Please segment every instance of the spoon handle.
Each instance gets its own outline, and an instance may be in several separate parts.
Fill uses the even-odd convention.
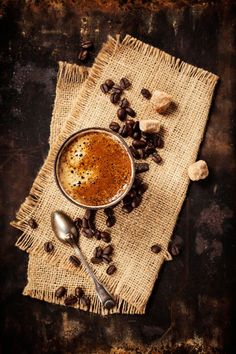
[[[74,241],[73,239],[70,243],[74,250],[74,251],[78,256],[81,261],[82,264],[86,270],[88,274],[92,279],[94,283],[96,291],[100,301],[102,304],[104,308],[109,309],[113,308],[116,304],[115,301],[111,295],[107,290],[104,285],[100,282],[99,282],[92,269],[85,258],[80,249]]]

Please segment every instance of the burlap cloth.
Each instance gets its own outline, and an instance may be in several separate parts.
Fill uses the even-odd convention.
[[[163,126],[165,146],[161,153],[164,163],[160,166],[150,161],[150,170],[142,177],[149,187],[139,208],[127,215],[123,214],[119,205],[116,209],[117,222],[111,229],[112,241],[115,251],[113,259],[118,271],[110,277],[105,273],[106,265],[92,265],[97,276],[117,298],[117,306],[109,313],[144,313],[146,305],[161,266],[165,259],[171,259],[167,249],[175,224],[186,194],[189,182],[187,167],[196,160],[199,147],[202,140],[215,85],[218,77],[213,74],[185,63],[128,35],[121,43],[119,37],[109,39],[103,46],[89,74],[86,68],[60,62],[55,101],[51,125],[50,148],[48,156],[35,181],[29,195],[21,206],[12,225],[24,232],[15,244],[21,249],[30,253],[28,269],[28,283],[23,293],[29,296],[55,303],[64,304],[63,299],[59,300],[54,295],[56,289],[63,284],[68,290],[68,294],[73,293],[76,286],[81,286],[91,298],[90,311],[102,314],[108,313],[100,305],[92,285],[83,268],[76,268],[67,261],[72,252],[70,248],[57,241],[51,229],[50,213],[58,209],[64,211],[74,218],[83,216],[84,211],[67,200],[59,190],[55,182],[53,170],[54,160],[59,147],[66,138],[79,129],[95,126],[107,127],[111,121],[115,120],[117,107],[111,104],[108,96],[101,93],[100,86],[108,77],[118,83],[122,76],[129,78],[132,83],[132,88],[124,93],[137,113],[137,119],[157,118]],[[165,91],[173,96],[175,104],[164,117],[155,113],[149,102],[139,94],[143,86],[151,91],[157,89]],[[105,246],[104,242],[80,236],[80,246],[87,259],[91,258],[94,248],[99,245]],[[96,223],[99,229],[106,230],[104,213],[99,211],[96,218]],[[43,244],[50,239],[56,248],[52,254],[45,253]],[[158,254],[153,254],[150,250],[150,246],[156,243],[162,244],[162,251]],[[40,225],[34,231],[28,226],[27,221],[31,216]],[[77,307],[84,309],[81,303]]]

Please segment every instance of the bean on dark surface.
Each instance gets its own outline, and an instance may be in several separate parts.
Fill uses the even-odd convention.
[[[81,62],[82,60],[82,62],[87,60],[89,55],[88,51],[86,49],[82,49],[79,53],[78,58]]]
[[[32,218],[30,218],[27,222],[29,226],[33,229],[36,229],[38,226],[37,222]]]
[[[63,297],[66,293],[67,291],[65,287],[64,286],[60,286],[55,292],[55,296],[58,298],[59,298]]]
[[[74,255],[71,255],[69,258],[70,263],[71,263],[76,267],[80,267],[81,263],[80,259]]]
[[[130,81],[126,78],[125,77],[120,80],[120,85],[123,90],[129,88],[131,85]]]
[[[111,122],[109,126],[109,128],[115,132],[119,132],[120,128],[120,125],[119,124],[115,122]]]
[[[156,245],[151,246],[151,251],[154,253],[158,254],[161,250],[161,246],[158,244],[154,244]]]
[[[76,304],[77,302],[77,297],[73,295],[69,295],[69,296],[65,298],[64,302],[66,306],[72,306]]]
[[[146,99],[150,99],[152,95],[151,96],[151,92],[147,89],[143,88],[141,91],[142,96],[146,98]]]
[[[53,243],[50,241],[44,243],[44,248],[45,252],[49,253],[53,251],[54,249]]]
[[[182,237],[181,237],[177,235],[175,236],[174,236],[173,240],[170,242],[169,247],[168,247],[171,254],[171,255],[175,256],[179,255],[183,248],[183,244],[184,244]]]
[[[93,42],[89,40],[84,40],[86,41],[82,41],[81,44],[81,48],[89,50],[90,48],[91,50],[93,46]]]
[[[116,272],[117,269],[115,265],[111,264],[113,265],[111,265],[107,268],[106,273],[109,275],[111,275]]]
[[[130,107],[127,107],[126,110],[127,114],[132,117],[135,117],[136,116],[136,112]]]
[[[82,297],[84,294],[84,290],[80,287],[76,287],[75,290],[75,296],[78,298]]]

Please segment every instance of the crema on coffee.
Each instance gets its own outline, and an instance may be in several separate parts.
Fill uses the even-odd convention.
[[[58,164],[59,180],[61,186],[65,193],[69,195],[75,201],[86,206],[95,206],[106,205],[119,198],[124,192],[130,183],[132,176],[132,165],[130,157],[125,148],[119,140],[107,132],[101,131],[88,131],[75,137],[63,150],[60,156]]]

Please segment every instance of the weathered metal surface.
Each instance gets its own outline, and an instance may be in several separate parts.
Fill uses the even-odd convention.
[[[234,183],[236,168],[234,150],[235,134],[235,44],[236,22],[233,2],[174,1],[67,1],[35,2],[2,2],[0,10],[1,72],[1,85],[0,94],[1,116],[1,207],[1,301],[2,311],[1,334],[2,353],[167,353],[236,353],[233,324],[235,273],[235,251],[236,243],[233,224],[236,196]],[[55,85],[58,59],[77,63],[81,36],[95,40],[95,52],[87,64],[90,65],[108,34],[127,33],[164,50],[192,64],[217,73],[221,79],[212,108],[205,138],[201,148],[200,157],[207,160],[210,168],[210,176],[207,180],[192,184],[174,232],[185,239],[185,248],[181,255],[163,267],[148,304],[145,316],[114,316],[105,318],[23,297],[21,293],[26,281],[27,255],[13,247],[19,232],[9,227],[9,222],[26,195],[47,153],[50,117],[55,93]]]

